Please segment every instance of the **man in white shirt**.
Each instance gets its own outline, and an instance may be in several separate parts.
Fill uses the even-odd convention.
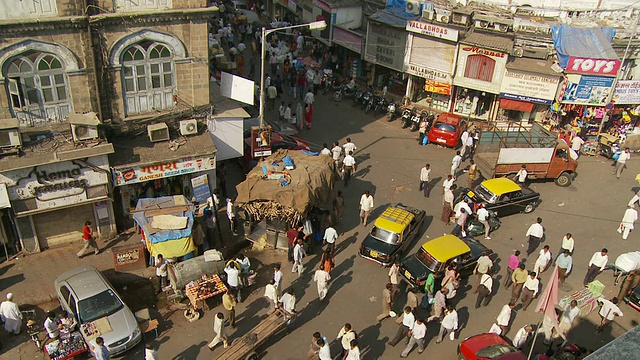
[[[440,343],[444,338],[446,336],[450,333],[456,331],[458,328],[458,315],[455,309],[451,305],[447,305],[445,315],[441,323],[439,334],[436,343]],[[451,338],[452,340],[455,338]]]
[[[478,258],[475,269],[474,270],[474,274],[478,274],[478,281],[480,281],[481,277],[492,269],[493,265],[493,263],[491,259],[488,255],[489,254],[484,253]]]
[[[275,264],[274,267],[274,276],[273,278],[274,282],[274,286],[276,290],[276,295],[279,296],[282,290],[282,284],[283,274],[281,270],[281,265],[279,264]]]
[[[156,262],[155,267],[156,271],[156,275],[158,282],[158,289],[155,294],[159,294],[167,284],[167,264],[165,259],[164,259],[162,254],[158,254],[156,258]]]
[[[342,147],[343,147],[345,154],[352,153],[354,153],[357,148],[355,144],[351,141],[351,138],[346,138],[346,140]]]
[[[462,158],[460,154],[460,151],[457,151],[456,154],[452,160],[451,165],[450,174],[453,178],[454,177],[456,176],[456,172],[462,161]]]
[[[489,212],[486,209],[484,204],[480,203],[477,211],[476,212],[477,218],[480,223],[483,224],[485,232],[485,237],[486,241],[492,239],[489,237],[490,231],[490,225],[488,221],[489,216]]]
[[[474,143],[474,137],[470,136],[469,135],[464,143],[462,143],[464,146],[464,154],[462,155],[462,159],[473,159]]]
[[[480,279],[480,283],[477,288],[477,292],[478,294],[475,306],[476,309],[480,308],[480,306],[484,299],[484,306],[487,306],[490,301],[491,297],[493,281],[490,270],[488,272],[482,275]]]
[[[406,358],[410,352],[417,343],[418,347],[418,353],[421,354],[424,350],[424,338],[426,334],[427,328],[422,319],[418,318],[414,323],[413,328],[409,331],[408,335],[410,338],[409,342],[401,354],[400,358]]]
[[[388,342],[389,345],[394,346],[399,342],[404,339],[409,340],[407,337],[409,332],[412,328],[415,322],[415,317],[410,306],[406,306],[403,313],[396,322],[400,324],[396,334],[393,339]]]
[[[452,175],[447,175],[447,177],[443,182],[443,195],[447,190],[451,189],[451,188],[455,181],[455,177]],[[453,209],[453,206],[452,207]]]
[[[360,354],[360,350],[358,346],[358,343],[356,339],[352,339],[350,345],[350,349],[347,354],[345,360],[361,360]]]
[[[580,155],[580,151],[584,143],[584,141],[580,136],[576,135],[572,140],[571,143],[571,148],[579,155]]]
[[[303,239],[297,239],[297,243],[294,247],[293,252],[294,263],[292,269],[292,273],[298,272],[298,276],[299,278],[304,270],[303,263],[303,259],[306,255],[303,245]]]
[[[496,324],[500,327],[501,331],[500,335],[505,336],[510,329],[509,325],[512,312],[515,306],[515,302],[511,302],[504,305],[496,319]]]
[[[428,198],[430,194],[430,190],[431,190],[429,185],[430,177],[430,164],[426,164],[425,166],[421,168],[420,175],[419,191],[423,191],[424,197]]]
[[[540,250],[539,255],[534,265],[534,271],[537,275],[539,277],[542,272],[546,269],[551,260],[551,254],[549,250],[549,247],[550,246],[546,245]]]
[[[526,325],[521,328],[518,331],[514,337],[513,342],[513,346],[520,350],[521,349],[523,348],[532,332],[533,328],[531,325]]]
[[[280,298],[280,308],[283,312],[287,321],[286,326],[290,331],[293,327],[296,313],[298,312],[295,310],[296,298],[293,289],[288,289],[286,293]]]
[[[444,190],[443,203],[443,209],[441,219],[445,225],[448,225],[450,221],[450,217],[452,213],[454,197],[453,191],[456,185],[455,184],[450,188]]]
[[[340,159],[342,155],[342,148],[337,141],[336,143],[335,141],[333,149],[331,149],[332,157],[334,161],[336,170],[340,170]]]
[[[236,267],[238,266],[236,262],[229,262],[227,266],[226,266],[224,270],[227,275],[227,283],[229,287],[232,292],[232,294],[236,295],[236,298],[240,299],[240,292],[239,294],[240,288],[239,289],[240,281],[239,276],[241,271]]]
[[[373,197],[368,189],[361,197],[359,205],[361,223],[366,226],[368,222],[368,218],[372,211],[374,206]]]
[[[619,179],[624,168],[626,168],[626,163],[630,158],[630,149],[626,147],[624,151],[620,153],[618,160],[616,161],[616,165],[613,173],[615,174],[617,179]]]
[[[465,129],[461,135],[460,138],[460,142],[462,146],[460,153],[461,156],[464,157],[468,150],[466,146],[467,140],[469,137],[469,132]]]
[[[330,156],[331,155],[331,151],[332,150],[328,149],[328,145],[325,143],[323,144],[323,148],[320,152],[321,155],[326,155]]]
[[[580,309],[577,305],[577,300],[572,300],[570,304],[566,307],[562,315],[557,329],[560,337],[566,341],[568,332],[570,331],[573,326],[576,319],[580,313]]]
[[[47,314],[47,318],[45,320],[44,325],[43,325],[48,335],[49,339],[57,339],[63,326],[56,321],[56,317],[54,312],[52,311]]]
[[[640,201],[640,191],[638,191],[629,201],[627,206],[630,207],[634,207],[637,202]]]
[[[609,326],[616,316],[623,316],[622,312],[617,305],[618,299],[615,297],[610,300],[608,300],[602,297],[597,300],[601,305],[601,308],[599,312],[601,319],[600,325],[596,327],[598,333],[600,333]]]
[[[535,272],[530,272],[528,277],[524,284],[522,291],[521,304],[522,302],[522,310],[525,311],[537,294],[539,289],[540,284]]]
[[[227,199],[227,211],[226,209],[227,214],[230,224],[230,228],[233,234],[233,235],[237,235],[235,220],[236,218],[234,200],[232,199]]]
[[[348,152],[345,154],[347,154],[343,160],[343,165],[342,169],[344,173],[344,184],[346,188],[348,186],[348,182],[350,178],[352,173],[356,172],[356,162],[352,155],[352,152]]]
[[[335,253],[335,243],[338,237],[338,234],[336,230],[330,224],[325,231],[323,239],[324,241],[327,245],[327,250],[331,250],[331,256],[333,257]]]
[[[595,280],[596,276],[603,271],[608,261],[608,251],[605,247],[599,252],[595,252],[590,260],[588,266],[588,270],[585,276],[583,283],[584,286],[588,286],[588,284]]]
[[[617,231],[622,234],[623,241],[627,239],[630,233],[634,228],[634,224],[638,218],[638,213],[633,205],[627,208],[624,214],[620,225]]]
[[[324,341],[322,338],[317,340],[317,346],[319,347],[318,354],[318,359],[321,360],[332,360],[332,357],[330,353],[330,349],[329,344]]]
[[[320,300],[324,300],[327,294],[328,290],[328,283],[331,279],[329,273],[325,270],[323,266],[319,266],[321,267],[315,272],[313,280],[316,281],[318,294]]]
[[[565,251],[563,250],[568,250],[571,256],[573,254],[575,243],[571,233],[567,233],[563,238],[561,248],[559,253],[563,253]]]
[[[272,279],[265,287],[265,291],[264,296],[266,301],[267,301],[269,308],[268,312],[270,315],[277,306],[278,302],[278,291],[275,286],[276,281]]]
[[[341,340],[342,350],[340,355],[340,359],[343,359],[344,357],[350,349],[351,345],[351,341],[356,338],[356,333],[353,331],[350,323],[346,323],[340,330],[338,334],[336,340]]]
[[[311,89],[309,89],[309,91],[305,94],[304,99],[304,103],[308,105],[313,106],[314,100],[314,95]]]
[[[544,228],[541,224],[543,219],[539,217],[536,219],[536,223],[532,224],[528,229],[525,236],[528,238],[528,242],[527,257],[534,253],[536,249],[542,240],[544,236]]]
[[[526,165],[523,164],[521,168],[516,174],[516,182],[522,184],[524,184],[526,181],[528,173],[526,169]]]

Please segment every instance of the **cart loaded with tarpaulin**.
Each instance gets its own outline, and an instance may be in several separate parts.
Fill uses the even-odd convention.
[[[334,163],[331,157],[326,155],[321,155],[303,150],[285,150],[281,149],[259,163],[247,175],[246,180],[236,186],[237,194],[236,205],[242,209],[250,222],[256,223],[266,220],[266,224],[276,223],[288,226],[293,226],[303,221],[311,209],[325,205],[333,196],[334,183],[337,176]]]
[[[192,231],[194,220],[195,207],[182,195],[153,198],[143,198],[138,200],[133,217],[135,221],[140,228],[147,248],[154,257],[161,253],[166,258],[180,258],[193,253],[196,248],[193,241]]]

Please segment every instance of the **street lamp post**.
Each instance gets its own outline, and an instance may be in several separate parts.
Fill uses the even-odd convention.
[[[271,33],[278,31],[296,28],[309,27],[310,30],[323,30],[326,26],[326,22],[323,20],[309,23],[275,28],[273,29],[267,29],[263,26],[261,33],[261,50],[260,89],[259,118],[260,127],[263,128],[264,126],[265,87],[264,86],[265,76],[266,36]]]

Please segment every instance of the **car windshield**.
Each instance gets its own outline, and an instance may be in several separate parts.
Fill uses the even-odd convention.
[[[419,252],[418,250],[417,256],[418,260],[430,270],[435,273],[441,267],[441,263],[437,260],[430,254],[426,252],[423,248],[420,248]]]
[[[397,244],[398,242],[398,238],[399,238],[398,234],[390,231],[379,228],[374,226],[371,232],[371,236],[379,240],[389,244]]]
[[[78,315],[80,323],[87,323],[103,317],[111,315],[123,308],[125,306],[122,302],[110,288],[98,294],[86,299],[80,300],[78,303]]]
[[[475,193],[483,200],[488,203],[493,204],[496,202],[497,196],[487,189],[482,185],[480,185],[475,189]]]
[[[476,357],[480,358],[495,359],[503,355],[510,353],[519,351],[512,346],[505,344],[495,344],[490,346],[489,346],[480,350],[476,353]]]
[[[453,125],[445,123],[440,122],[436,122],[434,126],[437,129],[446,132],[455,132],[456,130],[456,129]]]

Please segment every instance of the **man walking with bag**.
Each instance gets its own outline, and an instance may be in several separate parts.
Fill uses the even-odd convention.
[[[455,332],[458,328],[458,315],[455,309],[450,305],[446,305],[446,312],[444,317],[441,323],[438,339],[436,340],[436,344],[440,343],[444,338],[447,334],[450,334],[450,340],[454,341],[455,337]]]
[[[92,225],[91,221],[86,221],[83,227],[83,234],[84,246],[82,250],[77,253],[77,258],[82,258],[86,253],[89,248],[94,248],[94,255],[98,255],[100,251],[96,242],[96,237],[94,233],[91,225]]]

